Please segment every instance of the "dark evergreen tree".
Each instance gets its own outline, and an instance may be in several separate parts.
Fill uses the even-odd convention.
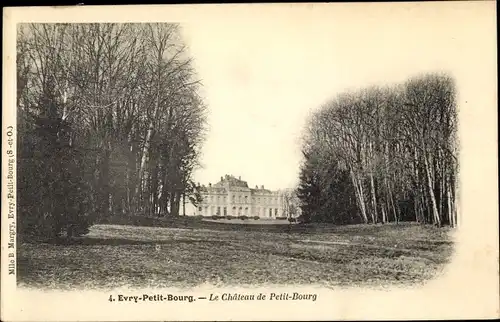
[[[45,238],[59,237],[63,234],[69,236],[77,236],[88,232],[88,228],[92,223],[92,217],[88,199],[88,193],[83,172],[84,166],[83,154],[71,145],[71,128],[69,124],[53,113],[54,110],[49,103],[45,101],[47,113],[34,117],[32,128],[25,130],[23,144],[19,146],[20,156],[18,164],[19,182],[19,205],[20,233],[21,237],[34,236]]]

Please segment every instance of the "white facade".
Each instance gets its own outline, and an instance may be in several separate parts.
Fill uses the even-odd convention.
[[[284,211],[284,195],[278,191],[271,191],[264,188],[264,186],[252,188],[249,188],[247,182],[235,177],[231,175],[224,175],[219,182],[213,185],[203,186],[198,186],[202,199],[195,212],[196,215],[209,216],[219,215],[220,216],[242,216],[253,217],[257,216],[263,219],[273,219],[277,217],[286,217],[287,215]]]

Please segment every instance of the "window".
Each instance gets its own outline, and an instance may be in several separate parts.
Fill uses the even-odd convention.
[[[248,203],[248,196],[245,196],[245,203]]]
[[[223,215],[226,216],[227,216],[227,207],[224,207],[223,210]]]
[[[278,208],[275,208],[275,216],[278,216]]]
[[[273,209],[269,208],[269,217],[272,217],[272,210]]]
[[[221,207],[217,207],[217,213],[215,214],[220,215],[221,211]]]
[[[232,195],[232,200],[234,204],[235,201],[235,195]]]
[[[198,209],[201,213],[202,210],[202,207],[200,206],[199,205]]]

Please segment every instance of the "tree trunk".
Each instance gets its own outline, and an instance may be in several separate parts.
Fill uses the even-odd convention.
[[[451,199],[451,195],[449,185],[447,185],[447,202],[448,212],[448,216],[450,227],[454,228],[455,226],[455,224],[453,216],[452,204]]]
[[[152,134],[154,129],[154,125],[153,120],[151,120],[149,126],[146,136],[145,142],[142,150],[142,154],[141,159],[138,175],[138,183],[136,187],[136,194],[138,203],[137,208],[141,208],[140,202],[143,197],[144,189],[147,183],[145,182],[147,181],[144,174],[148,158]]]
[[[143,178],[146,165],[150,152],[151,140],[153,135],[154,129],[154,125],[158,117],[160,106],[161,82],[161,65],[163,50],[158,51],[158,59],[157,63],[158,65],[157,70],[156,99],[154,109],[150,119],[142,153],[141,161],[138,176],[140,184],[137,188],[142,190],[144,185]]]
[[[368,220],[362,194],[362,188],[358,186],[358,181],[355,174],[353,170],[351,169],[350,171],[351,177],[353,184],[355,190],[357,203],[360,210],[361,216],[362,219],[365,224],[368,223]]]
[[[168,189],[166,176],[165,169],[163,169],[162,176],[162,190],[161,195],[162,193],[161,202],[161,208],[162,206],[161,216],[165,216],[169,213],[169,209],[168,209],[170,193]]]
[[[418,223],[422,222],[421,221],[421,219],[419,215],[418,201],[418,197],[416,195],[413,201],[415,217],[415,221]]]
[[[460,204],[461,203],[457,202],[456,194],[457,195],[456,187],[455,185],[455,189],[450,188],[451,191],[450,192],[452,202],[451,206],[452,210],[452,215],[455,226],[455,227],[459,227],[460,225],[459,218],[460,208]]]
[[[180,206],[180,198],[181,194],[178,192],[172,192],[171,195],[171,205],[170,214],[176,216],[180,215],[179,214]]]
[[[445,180],[444,171],[441,171],[441,173],[439,183],[439,212],[440,214],[444,214],[445,196],[445,192],[446,186]],[[448,223],[451,225],[451,222]]]
[[[433,184],[430,171],[428,159],[427,161],[427,156],[424,152],[423,160],[424,159],[425,168],[427,177],[428,192],[431,200],[432,211],[433,215],[434,223],[439,227],[441,226],[441,222],[437,207],[436,201],[433,189]]]
[[[365,199],[364,201],[364,196],[363,185],[361,179],[358,179],[358,183],[360,200],[361,206],[362,206],[363,216],[365,218],[367,223],[368,223],[367,213],[366,208]]]
[[[186,216],[186,196],[185,192],[183,192],[182,197],[183,212],[183,216]]]
[[[428,212],[426,211],[426,207],[428,204],[428,202],[426,202],[426,198],[425,191],[423,191],[423,187],[421,187],[422,189],[421,194],[418,196],[420,197],[419,204],[419,209],[420,215],[423,220],[424,223],[429,223],[430,218],[428,216]]]
[[[131,129],[128,135],[127,142],[128,140],[128,156],[127,160],[126,183],[126,208],[129,214],[133,214],[135,211],[133,204],[134,200],[134,195],[133,197],[132,191],[134,188],[134,184],[133,175],[135,171],[136,165],[136,157],[134,148],[134,144],[132,139],[133,135],[133,129]]]
[[[176,207],[175,198],[175,192],[171,191],[169,200],[170,208],[169,214],[171,215],[175,215],[176,213],[175,205]]]
[[[387,221],[385,208],[386,208],[385,204],[383,204],[382,206],[381,204],[382,220],[382,224],[385,224]]]
[[[152,167],[151,182],[151,191],[150,191],[152,199],[151,204],[152,202],[151,208],[152,206],[152,215],[155,216],[158,214],[158,169],[157,167],[153,165]]]
[[[375,187],[374,182],[373,175],[374,174],[370,173],[370,185],[371,189],[372,205],[373,209],[372,210],[372,221],[375,225],[377,223],[378,219],[377,204],[375,192]]]
[[[388,197],[388,203],[389,201],[388,210],[388,214],[392,208],[392,210],[394,219],[397,224],[398,220],[396,210],[394,203],[394,200],[392,190],[389,183],[387,181]]]

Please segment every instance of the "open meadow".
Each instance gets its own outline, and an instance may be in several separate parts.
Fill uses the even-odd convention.
[[[135,287],[190,287],[205,283],[219,286],[223,285],[304,284],[320,284],[327,287],[348,286],[388,286],[397,284],[420,283],[435,277],[448,261],[453,249],[448,229],[411,223],[337,226],[325,225],[243,225],[207,222],[190,218],[182,218],[178,220],[140,219],[133,220],[129,217],[127,226],[118,221],[94,225],[86,236],[62,243],[20,243],[18,253],[18,286],[56,289],[90,288],[108,289],[122,286]]]

